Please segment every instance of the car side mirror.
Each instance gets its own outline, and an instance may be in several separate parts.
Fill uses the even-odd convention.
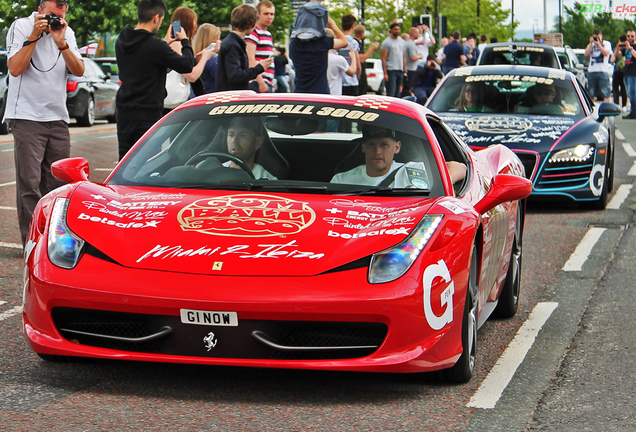
[[[613,116],[619,116],[622,112],[620,106],[616,104],[609,102],[602,102],[598,108],[598,121],[601,122],[606,118],[604,117]]]
[[[532,191],[532,182],[526,178],[514,175],[506,174],[498,174],[492,180],[490,188],[483,198],[475,205],[475,209],[479,214],[484,214],[498,205],[505,202],[520,200],[529,196]]]
[[[79,157],[73,158],[65,158],[52,163],[51,170],[54,177],[67,183],[73,183],[81,181],[89,181],[89,165],[87,160]]]
[[[581,70],[585,70],[586,68],[586,66],[582,64],[578,63],[577,65],[576,63],[576,69]]]

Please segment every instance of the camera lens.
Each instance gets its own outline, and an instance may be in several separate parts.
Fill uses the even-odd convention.
[[[598,41],[598,37],[594,36],[593,39],[594,41]]]

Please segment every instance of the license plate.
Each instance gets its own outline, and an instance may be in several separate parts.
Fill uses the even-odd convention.
[[[238,317],[236,312],[229,312],[209,311],[197,310],[181,309],[180,312],[181,322],[187,324],[214,326],[238,326]]]

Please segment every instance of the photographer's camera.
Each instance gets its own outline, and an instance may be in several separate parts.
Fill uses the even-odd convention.
[[[52,30],[57,30],[61,28],[62,26],[61,19],[62,18],[52,13],[44,16],[45,19],[47,20],[48,24]]]

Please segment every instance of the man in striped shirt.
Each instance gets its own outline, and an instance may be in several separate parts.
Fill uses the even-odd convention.
[[[269,0],[261,0],[257,6],[258,15],[258,19],[255,27],[251,34],[245,37],[246,46],[246,50],[248,58],[249,67],[255,66],[258,61],[273,56],[273,41],[272,34],[266,29],[272,24],[275,14],[275,5]],[[260,93],[269,93],[273,92],[274,71],[273,66],[267,69],[254,80],[250,81],[248,88]]]

